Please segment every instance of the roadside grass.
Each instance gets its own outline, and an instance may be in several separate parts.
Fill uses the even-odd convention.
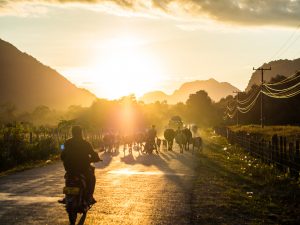
[[[35,168],[46,166],[53,163],[58,161],[60,159],[59,155],[50,155],[48,159],[43,160],[39,160],[27,162],[16,166],[11,169],[0,172],[0,177],[4,176],[18,172],[19,172],[30,169]]]
[[[262,129],[260,125],[242,125],[238,126],[229,126],[230,129],[235,132],[242,131],[255,134],[259,134],[269,138],[276,134],[279,136],[288,136],[286,137],[294,136],[299,136],[300,138],[300,126],[266,126],[263,128]]]
[[[193,218],[196,224],[296,224],[300,224],[300,210],[299,206],[300,200],[300,185],[298,180],[294,180],[288,177],[288,175],[278,170],[272,165],[268,165],[253,157],[239,147],[230,145],[225,138],[213,134],[212,131],[207,131],[201,134],[204,139],[204,151],[200,156],[200,160],[198,168],[198,176],[195,183],[195,187],[193,195]]]

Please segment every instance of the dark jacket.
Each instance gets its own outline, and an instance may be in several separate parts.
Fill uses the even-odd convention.
[[[65,148],[61,154],[61,158],[63,162],[66,172],[75,173],[85,173],[90,167],[90,163],[100,161],[100,159],[98,155],[93,149],[90,143],[86,141],[81,138],[70,138],[72,139],[68,139],[65,143]]]

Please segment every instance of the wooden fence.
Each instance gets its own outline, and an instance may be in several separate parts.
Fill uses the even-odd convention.
[[[0,139],[1,139],[5,142],[13,141],[17,139],[30,144],[37,143],[44,139],[48,138],[52,138],[54,140],[58,143],[58,146],[66,141],[66,139],[70,138],[71,136],[69,131],[65,131],[61,132],[56,129],[49,129],[46,131],[41,132],[39,131],[26,131],[24,130],[15,132],[10,130],[6,130],[2,129],[0,129]],[[98,132],[99,133],[91,132],[84,132],[83,134],[85,139],[89,141],[93,146],[94,148],[98,148],[101,146],[102,140],[102,135]],[[15,137],[18,136],[18,138]]]
[[[281,170],[286,172],[289,171],[291,176],[299,178],[300,166],[300,140],[296,139],[288,140],[287,137],[279,136],[276,134],[271,137],[270,140],[267,140],[260,135],[256,134],[252,134],[245,132],[234,132],[226,127],[219,127],[215,128],[215,132],[220,135],[226,137],[230,144],[235,145],[235,144],[240,146],[247,151],[253,156],[261,159],[264,163],[274,164]]]

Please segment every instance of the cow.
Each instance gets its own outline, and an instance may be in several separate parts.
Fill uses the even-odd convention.
[[[112,152],[114,145],[114,135],[110,133],[106,134],[105,134],[103,138],[104,151],[107,152]]]
[[[182,132],[186,137],[185,143],[183,143],[184,147],[185,150],[189,150],[189,145],[192,144],[193,139],[192,136],[192,132],[189,130],[191,129],[185,128],[182,130]]]
[[[202,143],[203,145],[202,138],[198,136],[199,137],[194,137],[192,142],[193,146],[193,152],[196,147],[198,149],[196,150],[202,151],[203,148]]]
[[[168,151],[172,151],[174,139],[176,134],[174,130],[169,128],[170,129],[166,129],[164,132],[164,137],[167,142],[167,147]]]
[[[180,149],[180,153],[183,153],[183,151],[186,145],[188,140],[187,137],[183,131],[184,130],[177,130],[176,133],[175,140],[178,145],[179,145]]]

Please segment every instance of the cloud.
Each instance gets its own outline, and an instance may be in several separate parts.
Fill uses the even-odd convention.
[[[268,25],[291,26],[299,25],[300,17],[300,0],[0,0],[0,11],[2,12],[6,10],[14,4],[18,3],[35,4],[40,4],[44,3],[49,4],[57,4],[78,3],[92,6],[112,3],[124,10],[137,13],[146,12],[149,14],[156,14],[159,12],[171,17],[186,20],[194,20],[206,18],[206,19],[213,20],[223,23],[237,24],[242,25]]]

